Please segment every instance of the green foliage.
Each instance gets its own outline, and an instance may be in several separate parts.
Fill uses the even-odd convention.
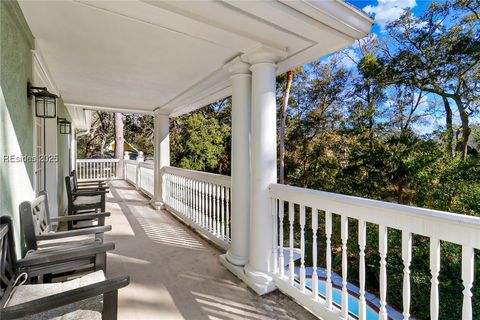
[[[222,102],[219,106],[210,106],[197,111],[191,114],[179,117],[172,121],[171,132],[171,161],[172,165],[187,169],[224,174],[230,174],[230,118],[224,114],[229,114],[229,107],[230,99]]]

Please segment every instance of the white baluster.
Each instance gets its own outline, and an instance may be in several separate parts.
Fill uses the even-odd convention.
[[[342,251],[342,317],[347,320],[348,316],[348,298],[347,279],[347,275],[348,275],[347,271],[348,266],[347,253],[348,247],[347,249],[348,233],[348,217],[342,214],[341,219],[341,229]]]
[[[279,200],[279,208],[278,212],[279,218],[279,264],[278,262],[279,268],[279,275],[282,279],[284,276],[285,267],[284,252],[284,232],[283,228],[284,214],[284,204],[285,204],[283,200]]]
[[[463,293],[462,318],[462,320],[473,320],[472,311],[472,294],[471,290],[473,285],[474,277],[474,249],[469,246],[462,246],[462,279],[464,288]]]
[[[194,207],[195,207],[194,211],[195,219],[195,223],[199,224],[198,221],[198,181],[196,180],[193,181],[193,185]]]
[[[440,240],[432,238],[430,240],[430,258],[431,282],[431,286],[430,309],[430,319],[434,320],[438,319],[439,315],[439,292],[438,285],[439,283],[438,278],[440,270]]]
[[[191,220],[191,210],[190,195],[191,197],[190,188],[190,180],[189,178],[185,178],[185,186],[186,204],[186,208],[187,218],[188,216]]]
[[[277,199],[272,198],[271,201],[271,208],[272,214],[273,228],[272,233],[273,239],[272,240],[273,245],[271,254],[272,272],[275,274],[279,273],[278,272],[278,268],[277,264],[278,260],[277,261],[278,244],[277,239],[278,241],[278,222],[277,207],[277,203],[278,203]]]
[[[187,187],[186,179],[187,178],[183,177],[181,179],[182,186],[181,184],[182,196],[182,213],[185,215],[187,215],[188,208],[187,207],[188,204],[187,199],[187,190],[186,185]]]
[[[326,300],[327,308],[330,309],[332,308],[332,291],[331,268],[332,268],[331,261],[331,246],[332,224],[332,212],[325,212],[325,222],[326,244],[326,262],[327,266],[326,293]]]
[[[220,188],[218,185],[214,185],[215,190],[216,208],[216,233],[217,237],[221,238],[220,218],[220,193],[219,195]]]
[[[205,182],[200,182],[200,189],[201,189],[200,193],[202,204],[202,208],[200,213],[200,217],[201,223],[202,228],[206,229],[206,225],[205,208],[206,208],[205,203]]]
[[[404,230],[402,233],[402,258],[404,266],[403,289],[403,312],[404,320],[410,319],[410,299],[411,301],[410,294],[411,296],[410,287],[410,267],[412,256],[412,234],[409,232]]]
[[[207,226],[207,230],[209,231],[211,230],[211,226],[210,201],[211,197],[210,192],[210,184],[208,183],[206,183],[206,206],[207,222],[206,220]]]
[[[227,227],[226,233],[228,237],[228,242],[229,244],[231,239],[230,228],[231,215],[230,208],[230,188],[226,188],[226,208],[227,224],[226,229]]]
[[[305,206],[301,204],[300,209],[300,232],[301,238],[300,242],[301,252],[301,257],[300,276],[300,286],[301,292],[305,292]]]
[[[217,220],[216,201],[216,186],[213,184],[211,185],[212,189],[212,231],[213,235],[217,235]]]
[[[388,316],[386,308],[387,284],[387,278],[386,261],[388,246],[388,234],[387,227],[379,225],[379,242],[380,264],[380,303],[379,320],[388,320]]]
[[[221,205],[222,224],[220,225],[222,226],[221,231],[221,238],[224,240],[226,240],[226,236],[225,232],[226,228],[225,211],[225,187],[221,186],[220,187]]]
[[[318,283],[317,262],[318,258],[317,251],[317,241],[318,219],[318,209],[316,208],[312,208],[312,257],[313,261],[312,274],[311,280],[312,278],[312,292],[314,301],[318,300]]]
[[[366,320],[366,310],[365,287],[365,258],[366,236],[366,222],[362,220],[358,220],[358,243],[360,251],[359,254],[360,261],[359,262],[359,282],[360,286],[359,309],[359,320]]]
[[[294,226],[293,228],[294,220],[294,204],[291,200],[289,203],[289,257],[289,282],[292,286],[294,283]]]

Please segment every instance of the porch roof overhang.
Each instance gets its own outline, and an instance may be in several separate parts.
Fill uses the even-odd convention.
[[[217,100],[231,95],[231,86],[226,65],[235,58],[263,46],[284,52],[283,58],[278,63],[277,73],[282,73],[290,69],[344,48],[370,32],[373,21],[367,14],[339,0],[257,1],[87,1],[20,1],[21,8],[36,39],[37,50],[41,51],[57,88],[67,106],[72,109],[91,109],[150,114],[154,112],[176,116],[186,113]]]

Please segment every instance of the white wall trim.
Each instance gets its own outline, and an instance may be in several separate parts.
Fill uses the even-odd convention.
[[[35,49],[31,50],[32,51],[33,61],[32,60],[33,71],[45,85],[49,91],[59,96],[60,96],[58,88],[50,72],[43,56],[39,47],[39,44],[37,40],[35,40]]]

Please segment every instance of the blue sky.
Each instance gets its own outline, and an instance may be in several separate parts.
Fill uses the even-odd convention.
[[[416,16],[420,16],[429,7],[433,0],[345,0],[349,3],[371,14],[375,19],[375,23],[372,29],[372,33],[374,33],[380,38],[386,36],[384,30],[387,24],[399,18],[405,9],[410,8]],[[426,134],[430,133],[439,127],[444,125],[444,121],[443,108],[431,114],[427,115],[418,123],[414,126],[414,130],[422,134]],[[348,68],[356,65],[351,59],[346,58],[346,54],[356,60],[359,58],[355,51],[355,44],[353,46],[342,51],[344,54],[341,63]],[[431,103],[435,105],[442,105],[436,101],[437,97],[431,94],[427,94],[422,100],[421,106],[417,112],[425,112]],[[459,122],[457,112],[454,107],[454,121],[458,126]],[[321,59],[325,61],[331,58],[332,56]],[[478,119],[471,119],[475,122]],[[440,3],[442,0],[438,0]]]
[[[384,28],[386,24],[395,20],[400,16],[404,9],[408,8],[412,8],[415,15],[421,15],[433,1],[429,0],[347,0],[347,2],[375,16],[376,22],[372,31],[380,36],[383,27]]]

